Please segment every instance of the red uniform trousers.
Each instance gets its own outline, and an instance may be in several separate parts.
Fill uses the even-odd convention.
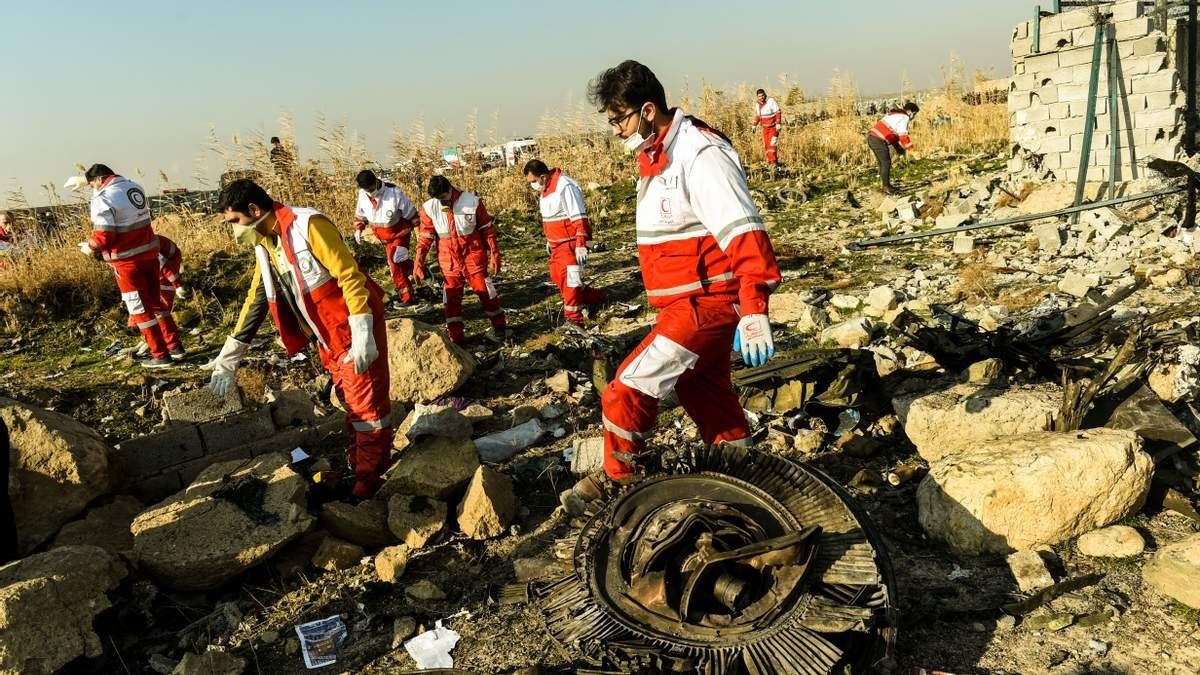
[[[356,480],[353,492],[355,497],[368,498],[374,495],[383,481],[381,476],[390,467],[394,432],[391,422],[390,382],[385,322],[380,311],[374,321],[374,337],[379,356],[363,374],[356,373],[354,363],[344,363],[349,342],[342,348],[334,350],[323,347],[319,349],[322,362],[332,378],[336,394],[346,408],[346,429],[350,444],[345,458],[354,471]]]
[[[582,310],[588,306],[603,301],[604,295],[602,291],[589,287],[582,279],[582,269],[578,264],[574,253],[575,242],[570,241],[552,244],[549,265],[550,277],[560,290],[563,298],[564,317],[571,322],[582,325],[584,321]]]
[[[411,228],[399,233],[389,228],[376,227],[372,230],[384,245],[388,265],[394,285],[399,293],[402,302],[409,302],[412,298],[412,293],[410,279],[413,268],[410,245],[412,233]]]
[[[143,259],[109,262],[113,269],[119,291],[130,317],[130,326],[138,328],[146,342],[152,356],[157,359],[169,358],[170,345],[180,345],[177,329],[169,314],[164,317],[159,286],[160,267],[156,256]]]
[[[172,312],[175,299],[175,288],[164,280],[160,279],[160,305],[162,310],[159,316],[159,324],[164,336],[168,349],[177,350],[182,348],[177,325],[173,318]]]
[[[489,318],[494,329],[501,330],[506,327],[506,317],[501,307],[498,293],[487,273],[487,257],[478,240],[474,240],[474,244],[468,244],[471,248],[460,254],[439,250],[439,263],[443,276],[443,289],[444,309],[447,322],[448,334],[452,342],[459,343],[465,341],[465,329],[462,303],[464,288],[468,284],[478,297],[485,313]]]
[[[737,299],[735,295],[722,294],[682,298],[661,309],[654,328],[624,361],[602,395],[605,452],[604,465],[606,474],[615,480],[633,474],[633,467],[616,454],[637,455],[644,451],[646,439],[652,436],[660,400],[674,390],[683,408],[697,425],[705,443],[749,441],[750,429],[731,381],[730,356],[733,338],[739,318],[733,306]]]
[[[777,144],[778,132],[778,126],[763,126],[763,135],[764,149],[768,163],[774,164],[778,164],[778,148]]]

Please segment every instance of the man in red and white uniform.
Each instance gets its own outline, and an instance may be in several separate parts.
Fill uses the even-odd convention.
[[[867,136],[867,143],[877,159],[882,185],[882,189],[885,194],[896,194],[898,190],[890,183],[891,161],[891,148],[894,148],[899,155],[903,155],[914,146],[908,132],[909,124],[919,111],[919,107],[915,103],[907,102],[902,109],[892,109],[872,127]]]
[[[502,340],[507,336],[505,315],[494,283],[489,274],[500,274],[501,262],[496,230],[482,200],[472,192],[463,192],[454,187],[445,176],[435,175],[430,178],[427,191],[431,198],[423,204],[419,214],[420,222],[414,276],[419,282],[426,277],[425,259],[434,242],[438,242],[438,259],[443,279],[443,293],[449,338],[457,344],[465,340],[462,302],[464,287],[468,284],[479,298],[482,306],[493,327],[492,337]]]
[[[523,171],[532,188],[538,191],[540,208],[549,257],[549,270],[551,278],[562,294],[564,305],[564,317],[575,324],[584,325],[584,310],[603,301],[603,292],[588,286],[582,276],[591,245],[591,229],[581,189],[578,183],[557,168],[551,169],[539,159],[533,159],[526,163]]]
[[[767,96],[763,89],[758,89],[756,93],[756,113],[754,126],[762,126],[764,150],[769,164],[778,165],[778,136],[782,121],[782,115],[780,107],[774,99]]]
[[[90,211],[93,228],[91,239],[80,243],[80,251],[90,257],[103,259],[112,266],[121,295],[130,317],[130,325],[139,328],[152,357],[141,364],[148,367],[172,366],[172,356],[185,357],[175,325],[162,306],[159,280],[160,272],[158,257],[161,245],[153,229],[145,193],[141,186],[115,173],[104,164],[93,164],[83,177],[94,190]]]
[[[188,291],[183,284],[181,275],[182,257],[181,251],[172,240],[160,234],[158,238],[160,245],[158,258],[160,273],[159,277],[160,301],[162,308],[160,324],[168,326],[169,332],[178,336],[178,329],[172,315],[173,306],[176,300],[186,300]],[[186,353],[180,342],[175,344],[167,343],[173,355],[181,356]]]
[[[761,218],[750,195],[740,161],[728,139],[699,120],[667,107],[663,86],[644,64],[627,61],[600,74],[589,86],[589,98],[605,112],[614,131],[637,156],[640,177],[637,194],[636,225],[639,259],[649,303],[659,311],[655,327],[624,361],[602,395],[606,475],[617,480],[634,474],[634,458],[645,449],[645,440],[653,433],[659,401],[674,390],[681,404],[695,422],[705,443],[747,443],[751,432],[730,378],[730,343],[749,365],[761,365],[775,352],[768,317],[768,297],[781,278],[775,255]]]
[[[409,279],[413,266],[410,251],[411,234],[414,228],[419,226],[417,211],[402,190],[394,184],[382,181],[370,170],[363,170],[356,175],[356,183],[359,187],[355,218],[355,240],[361,244],[362,231],[369,225],[380,242],[384,244],[389,269],[401,303],[408,304],[414,299]]]

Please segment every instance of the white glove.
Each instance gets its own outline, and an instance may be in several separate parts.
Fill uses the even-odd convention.
[[[89,184],[85,177],[81,176],[72,176],[65,181],[63,188],[74,191],[80,191]]]
[[[745,364],[752,366],[761,366],[775,353],[769,320],[767,314],[749,314],[741,318],[737,327],[733,345],[733,350],[741,352]]]
[[[346,356],[343,360],[344,363],[354,363],[356,373],[363,374],[379,356],[373,333],[374,317],[370,314],[350,315],[349,320],[351,332],[351,346]]]
[[[585,266],[587,260],[589,255],[589,252],[586,246],[581,246],[574,249],[577,264],[581,267]]]
[[[236,381],[235,373],[241,359],[249,348],[248,344],[237,340],[230,335],[226,341],[220,353],[208,366],[212,367],[213,373],[210,379],[209,388],[216,395],[222,397],[227,393]]]
[[[778,145],[779,136],[776,136],[771,139],[771,145],[774,147]]]
[[[362,245],[362,230],[356,229],[354,233],[354,238],[357,244]]]
[[[80,242],[78,245],[80,253],[89,257],[94,257],[95,253],[91,246],[89,242]]]
[[[184,286],[180,286],[175,289],[175,295],[176,299],[181,300],[186,300],[188,296],[188,291]]]

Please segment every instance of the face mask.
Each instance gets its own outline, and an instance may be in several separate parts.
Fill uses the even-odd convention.
[[[535,181],[530,183],[530,187],[535,191],[540,192],[542,188],[542,187],[539,182]]]
[[[231,224],[234,239],[240,244],[247,247],[252,247],[256,245],[261,235],[257,232],[256,227],[271,213],[268,211],[259,218],[249,225]]]
[[[640,132],[643,120],[639,110],[638,119],[638,126],[634,133],[621,142],[627,153],[631,154],[636,153],[645,142],[646,138]]]

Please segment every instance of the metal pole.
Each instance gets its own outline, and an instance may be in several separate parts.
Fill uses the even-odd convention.
[[[1187,74],[1188,78],[1186,95],[1185,116],[1185,149],[1189,157],[1195,154],[1197,78],[1197,0],[1189,0],[1188,7],[1188,39]],[[1190,180],[1186,205],[1184,227],[1191,230],[1195,225],[1196,203],[1196,188]]]
[[[848,245],[849,250],[859,250],[867,247],[944,235],[1016,224],[1047,218],[1058,217],[1119,204],[1174,194],[1185,191],[1188,187],[1180,185],[1154,191],[1111,198],[1106,200],[1075,206],[1067,207],[1053,211],[1026,215],[991,222],[970,224],[957,227],[918,232],[860,241]]]
[[[1097,16],[1093,48],[1093,54],[1088,93],[1088,101],[1079,169],[1077,175],[1076,192],[1073,205],[1078,206],[1082,203],[1090,158],[1098,85],[1099,69],[1102,51],[1104,24],[1103,17]],[[1072,224],[1078,223],[1078,212],[1074,212],[1071,219]]]
[[[1053,0],[1052,8],[1053,14],[1057,14],[1061,13],[1061,0]]]
[[[1120,85],[1117,62],[1118,56],[1118,48],[1115,33],[1115,27],[1113,27],[1108,43],[1108,77],[1109,99],[1108,111],[1110,119],[1109,143],[1110,147],[1109,176],[1109,188],[1107,193],[1109,197],[1115,196],[1117,177],[1117,172],[1120,160],[1118,146],[1119,135],[1118,112],[1118,92]]]
[[[1033,40],[1032,53],[1040,53],[1040,13],[1041,15],[1040,5],[1036,5],[1033,21]]]

